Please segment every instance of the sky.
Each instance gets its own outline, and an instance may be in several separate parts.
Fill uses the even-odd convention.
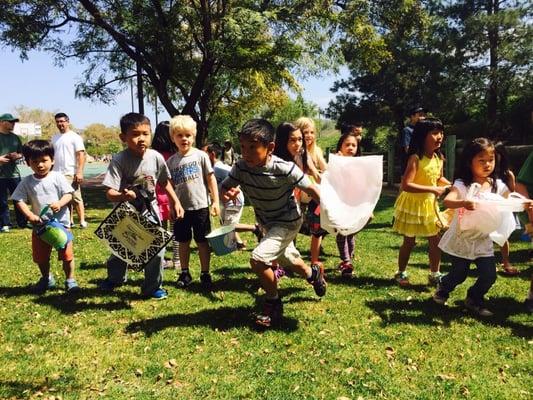
[[[29,59],[22,62],[18,52],[14,52],[7,48],[0,48],[0,71],[2,90],[0,98],[0,114],[7,112],[14,113],[14,108],[21,105],[30,108],[53,112],[62,111],[69,115],[71,121],[74,126],[81,129],[92,123],[102,123],[109,126],[117,126],[120,116],[132,110],[131,94],[129,90],[125,91],[116,98],[116,104],[108,105],[86,99],[75,98],[75,85],[81,76],[85,66],[76,62],[69,62],[62,68],[54,65],[52,56],[47,53],[34,51],[29,53]],[[330,74],[300,82],[304,88],[303,96],[308,101],[315,103],[321,108],[325,108],[334,95],[330,91],[334,81],[347,72],[341,72],[341,76]],[[152,107],[145,102],[145,114],[155,123],[155,113]],[[158,117],[160,121],[168,118],[166,111],[160,111]],[[134,111],[138,111],[136,98]]]

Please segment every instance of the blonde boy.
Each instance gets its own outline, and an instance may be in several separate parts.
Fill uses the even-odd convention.
[[[190,242],[193,236],[198,246],[201,270],[200,282],[205,289],[210,290],[213,281],[209,272],[210,262],[210,249],[206,237],[210,230],[209,203],[207,190],[211,197],[211,214],[215,216],[220,214],[218,192],[216,179],[209,159],[206,153],[194,147],[196,136],[196,123],[189,115],[180,115],[172,118],[170,122],[170,136],[179,151],[168,159],[167,163],[176,192],[184,210],[184,219],[175,222],[174,227],[175,240],[180,243],[179,250],[181,269],[177,282],[178,288],[184,288],[192,284],[192,277],[189,271],[190,251]]]

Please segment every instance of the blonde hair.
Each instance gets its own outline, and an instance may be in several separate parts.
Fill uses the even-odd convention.
[[[318,170],[322,173],[324,169],[325,171],[326,163],[323,154],[322,150],[316,143],[316,137],[315,135],[315,140],[310,147],[306,145],[308,154],[311,158]],[[312,118],[304,117],[300,117],[294,122],[295,126],[299,128],[303,135],[303,131],[308,128],[312,128],[316,134],[316,126]]]
[[[187,115],[178,115],[171,118],[170,123],[170,134],[171,136],[180,131],[185,131],[193,133],[194,136],[196,136],[197,127],[196,123],[191,116]]]
[[[305,117],[301,117],[297,119],[294,124],[301,130],[303,131],[305,129],[311,127],[315,130],[316,130],[316,127],[314,122],[311,118]]]

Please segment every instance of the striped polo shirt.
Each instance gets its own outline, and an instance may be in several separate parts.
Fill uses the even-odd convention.
[[[286,161],[276,156],[272,155],[266,165],[259,167],[248,167],[243,159],[235,163],[227,178],[222,183],[223,188],[228,189],[239,185],[250,201],[255,211],[258,221],[263,225],[286,225],[293,226],[298,224],[301,217],[301,213],[293,193],[294,188],[306,189],[312,185],[310,180],[295,163]]]

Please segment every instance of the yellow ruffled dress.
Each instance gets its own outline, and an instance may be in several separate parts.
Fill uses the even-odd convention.
[[[435,201],[435,195],[429,192],[423,193],[414,193],[402,191],[398,197],[395,203],[394,219],[393,230],[408,237],[416,237],[414,236],[427,237],[434,236],[439,233],[440,229],[437,225],[438,219],[436,212]],[[413,182],[417,184],[431,186],[436,186],[442,170],[443,162],[439,156],[435,154],[432,158],[424,157],[419,161],[417,170]]]

